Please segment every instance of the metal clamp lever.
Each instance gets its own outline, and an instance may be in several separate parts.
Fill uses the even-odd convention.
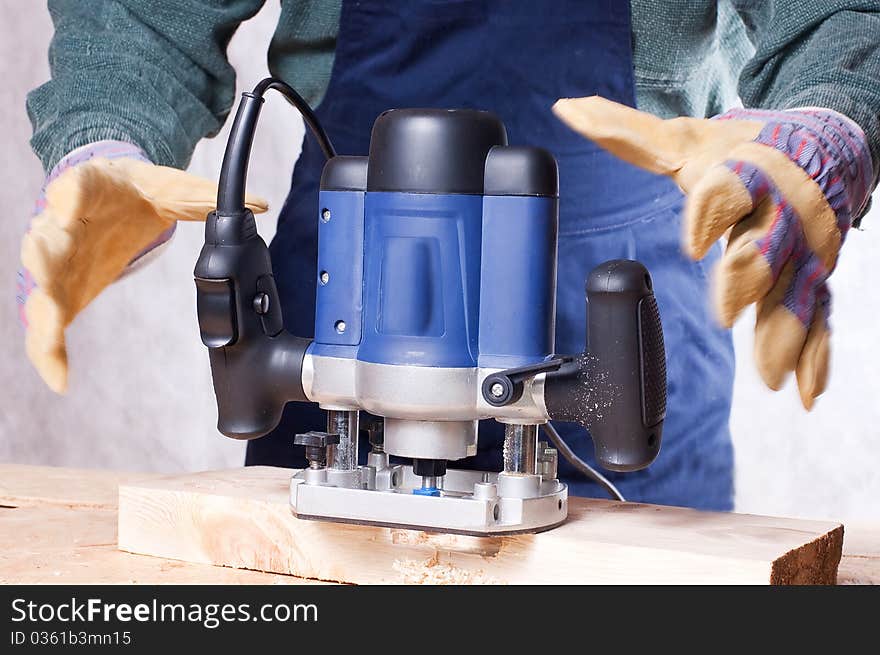
[[[508,369],[494,373],[486,377],[482,385],[482,395],[486,402],[495,407],[502,407],[516,402],[521,398],[525,381],[534,377],[538,374],[555,371],[573,359],[570,355],[551,359],[540,363],[522,367]]]

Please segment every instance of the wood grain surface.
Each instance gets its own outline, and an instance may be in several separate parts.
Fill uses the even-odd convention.
[[[301,584],[309,581],[298,577],[138,555],[119,551],[116,545],[118,483],[132,484],[150,477],[144,474],[94,470],[0,464],[0,565],[0,583],[192,583]],[[393,552],[409,551],[410,555],[396,557],[388,578],[397,581],[427,581],[492,580],[487,566],[473,565],[479,576],[468,576],[466,571],[450,563],[449,549],[471,549],[492,561],[492,548],[465,538],[448,538],[416,532],[399,531],[381,536],[394,542]],[[847,524],[837,582],[847,584],[880,584],[880,521]],[[269,492],[270,505],[286,502],[286,482],[273,473],[277,483],[269,485],[265,471],[253,473],[259,484],[229,484],[229,480],[213,480],[213,492],[225,496],[251,496],[261,487]],[[368,545],[349,554],[350,544],[343,543],[344,548],[332,556],[352,564]],[[242,556],[251,546],[240,548],[240,564],[254,563],[258,555]],[[204,478],[198,481],[198,494],[206,493]],[[280,528],[291,518],[284,512],[280,512]],[[278,555],[279,562],[289,561],[289,555]],[[246,537],[235,537],[232,542],[244,541]],[[279,544],[272,552],[283,550]],[[215,551],[225,550],[213,545]],[[345,569],[345,563],[335,565]]]
[[[571,498],[569,519],[563,526],[541,534],[482,538],[399,529],[299,520],[291,515],[288,500],[288,484],[292,470],[267,467],[252,468],[161,477],[120,484],[119,519],[119,547],[126,551],[192,562],[289,574],[320,580],[355,583],[445,582],[480,583],[697,583],[814,584],[835,583],[843,539],[842,525],[833,522],[797,520],[578,498]]]
[[[290,576],[196,564],[158,558],[133,555],[117,549],[117,505],[119,481],[149,478],[143,474],[36,466],[0,465],[0,584],[302,584],[310,581]]]

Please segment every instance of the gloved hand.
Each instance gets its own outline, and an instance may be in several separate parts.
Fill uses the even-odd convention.
[[[864,132],[851,120],[833,111],[820,109],[777,111],[736,109],[713,119],[678,118],[667,120],[597,97],[559,100],[552,109],[570,127],[626,161],[653,172],[672,177],[687,195],[684,219],[683,250],[695,260],[704,257],[713,243],[729,230],[728,246],[714,273],[714,304],[721,323],[729,328],[743,308],[756,302],[755,357],[760,375],[770,388],[779,389],[790,371],[795,371],[802,404],[809,410],[826,385],[829,365],[829,327],[830,295],[826,281],[833,270],[847,230],[868,204],[873,167]]]
[[[172,168],[153,165],[139,149],[128,143],[105,141],[75,151],[59,163],[48,177],[29,230],[22,241],[18,296],[22,320],[26,328],[25,344],[28,357],[50,388],[59,393],[66,391],[68,370],[64,331],[77,315],[106,287],[121,276],[132,262],[170,238],[177,220],[204,221],[207,214],[215,208],[217,191],[215,183]],[[255,212],[267,211],[267,202],[258,198],[248,198],[248,206]]]

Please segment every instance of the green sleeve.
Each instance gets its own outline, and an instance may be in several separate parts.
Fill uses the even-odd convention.
[[[812,106],[833,109],[851,118],[862,127],[868,139],[874,166],[874,186],[876,186],[880,167],[880,33],[880,0],[767,0],[759,3],[749,0],[731,0],[744,22],[756,49],[754,56],[744,67],[739,82],[739,92],[745,106],[781,109]]]
[[[228,43],[240,23],[256,14],[266,0],[88,0],[49,0],[49,9],[56,30],[49,49],[51,80],[28,94],[27,109],[33,127],[32,146],[47,171],[73,148],[103,139],[127,140],[142,148],[154,163],[185,168],[199,139],[218,132],[234,101],[235,73],[225,56]]]

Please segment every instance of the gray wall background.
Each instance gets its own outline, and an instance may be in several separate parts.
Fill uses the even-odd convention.
[[[14,298],[19,245],[42,180],[42,170],[27,143],[31,131],[24,109],[25,93],[48,78],[46,51],[53,29],[44,3],[37,0],[0,0],[0,80],[0,119],[3,169],[0,178],[0,290],[0,462],[175,472],[237,466],[243,462],[244,445],[222,437],[214,427],[216,417],[207,358],[198,337],[191,272],[202,239],[202,226],[182,224],[170,248],[155,263],[115,284],[82,314],[68,332],[71,373],[69,394],[56,397],[42,383],[26,359]],[[873,274],[880,247],[880,209],[864,220],[865,230],[851,234],[833,281],[835,333],[831,387],[810,415],[801,409],[792,383],[776,395],[762,387],[751,360],[753,312],[743,317],[733,330],[738,354],[732,425],[736,454],[737,510],[747,512],[846,519],[880,519],[880,383],[877,332],[880,289]],[[259,219],[261,233],[269,240],[289,183],[289,175],[299,150],[303,124],[283,102],[268,102],[251,165],[251,190],[270,199],[271,211]],[[271,2],[236,34],[229,51],[244,87],[266,75],[265,52],[279,12],[278,2]],[[228,128],[220,136],[200,143],[189,171],[216,179]]]

